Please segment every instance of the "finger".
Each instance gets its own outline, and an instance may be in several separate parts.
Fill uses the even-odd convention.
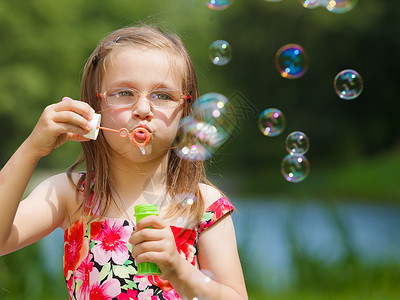
[[[154,252],[161,252],[164,250],[161,242],[157,241],[148,241],[140,244],[136,245],[132,248],[132,255],[134,258],[145,253]]]
[[[58,135],[63,134],[67,134],[67,135],[72,137],[74,134],[77,135],[84,135],[88,133],[90,131],[88,130],[75,125],[67,123],[64,123],[54,122],[54,127]]]
[[[55,108],[56,111],[64,110],[68,110],[76,112],[76,113],[81,115],[88,120],[91,120],[95,111],[94,110],[88,103],[82,101],[76,100],[74,100],[68,97],[64,97],[61,102],[57,103],[57,104]]]
[[[137,224],[135,230],[138,231],[148,227],[152,227],[158,229],[162,229],[166,227],[166,224],[164,220],[160,217],[155,215],[150,215],[152,216],[148,216],[140,220]]]
[[[72,123],[72,125],[80,127],[83,129],[90,130],[91,128],[90,122],[82,116],[72,111],[60,111],[56,113],[55,114],[53,119],[55,122],[62,123]]]
[[[151,241],[162,240],[164,235],[164,234],[161,230],[152,228],[146,228],[139,231],[135,231],[131,236],[129,240],[130,244],[137,245],[144,242]]]

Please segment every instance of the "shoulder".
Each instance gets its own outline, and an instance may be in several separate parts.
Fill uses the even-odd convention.
[[[54,190],[58,202],[61,207],[63,207],[66,213],[66,217],[63,225],[64,229],[74,222],[74,219],[78,217],[77,213],[79,210],[80,205],[83,194],[82,191],[77,189],[77,185],[79,180],[82,175],[79,173],[72,173],[70,178],[66,173],[62,173],[51,176],[40,184],[47,185]]]
[[[200,188],[203,197],[205,202],[205,210],[199,228],[199,232],[202,232],[209,228],[219,221],[230,215],[234,211],[234,207],[226,197],[216,188],[206,184],[202,184]]]
[[[222,193],[215,187],[212,186],[207,184],[201,183],[200,182],[199,186],[201,194],[204,200],[205,206],[205,208],[207,208],[222,197],[223,197]]]
[[[39,215],[43,224],[47,222],[53,224],[49,226],[61,226],[64,230],[70,223],[71,217],[79,208],[78,194],[74,182],[76,183],[79,178],[79,174],[73,174],[71,181],[68,177],[67,174],[63,173],[48,177],[40,182],[21,203],[21,207],[19,210],[21,216],[25,216],[28,214]]]

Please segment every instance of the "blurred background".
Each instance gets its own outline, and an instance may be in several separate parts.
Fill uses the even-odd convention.
[[[351,10],[345,13],[334,13],[322,7],[306,9],[299,0],[268,1],[262,0],[235,0],[224,10],[209,9],[205,0],[117,0],[113,1],[41,0],[0,2],[0,132],[0,159],[2,166],[32,130],[45,107],[68,96],[78,100],[81,73],[86,60],[101,38],[115,29],[144,22],[158,24],[168,31],[176,32],[185,43],[195,64],[201,93],[218,92],[229,98],[236,108],[235,129],[230,138],[207,163],[208,174],[211,180],[227,194],[238,210],[234,215],[240,253],[250,299],[399,299],[400,291],[400,184],[399,84],[400,56],[400,1],[359,0]],[[63,232],[57,230],[45,239],[24,249],[0,258],[0,299],[68,299],[62,271]],[[299,183],[288,182],[281,174],[281,160],[286,155],[285,142],[287,135],[294,131],[303,131],[310,139],[310,149],[306,154],[311,166],[309,176]],[[309,56],[308,70],[302,77],[295,79],[282,78],[275,67],[274,60],[279,47],[291,43],[300,44]],[[74,162],[81,148],[78,143],[68,143],[40,161],[27,192],[43,178],[63,171]],[[345,69],[354,69],[363,77],[364,89],[360,96],[352,100],[339,99],[333,88],[333,81],[337,73]],[[263,136],[256,123],[261,112],[271,107],[280,109],[286,117],[285,130],[276,137]],[[232,60],[224,66],[214,65],[209,58],[209,45],[216,40],[227,40],[232,48]]]

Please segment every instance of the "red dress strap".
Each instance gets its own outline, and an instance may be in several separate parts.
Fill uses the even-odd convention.
[[[234,208],[227,198],[223,197],[221,197],[213,203],[206,209],[202,219],[199,226],[199,233],[200,233],[205,230],[211,226],[217,221],[227,214],[233,212]]]

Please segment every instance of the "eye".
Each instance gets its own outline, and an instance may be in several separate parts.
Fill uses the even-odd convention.
[[[108,94],[107,92],[107,97],[115,98],[130,97],[134,97],[138,94],[137,93],[135,90],[125,89],[111,89],[113,90],[109,90]]]
[[[173,96],[167,91],[153,91],[150,95],[151,99],[154,100],[173,100]]]
[[[130,90],[126,89],[121,89],[123,90],[120,90],[116,92],[116,96],[121,97],[129,97],[134,96],[136,95],[135,91]]]

